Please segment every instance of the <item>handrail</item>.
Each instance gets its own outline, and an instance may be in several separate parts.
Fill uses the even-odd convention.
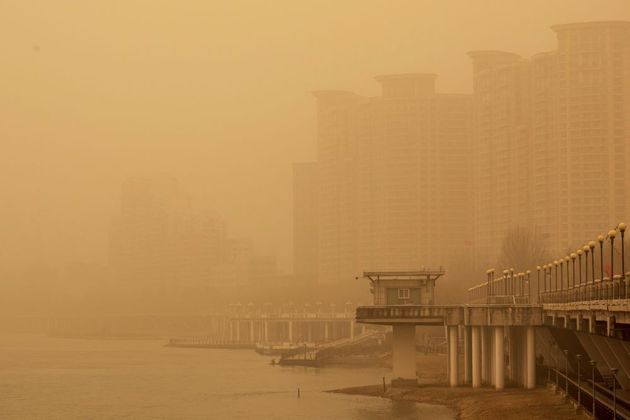
[[[595,400],[596,404],[612,413],[614,408],[611,402],[613,395],[612,391],[595,382],[596,395]],[[617,412],[617,418],[621,418],[630,419],[630,401],[623,398],[617,393],[615,397],[617,404],[616,408]],[[557,368],[547,366],[550,372],[552,371],[566,384],[568,381],[575,390],[575,394],[577,397],[577,390],[578,386],[576,381],[570,376],[561,371]],[[591,378],[585,378],[585,380],[580,382],[579,388],[581,393],[592,401],[592,387],[593,383]],[[577,398],[573,398],[570,388],[567,392],[566,386],[558,380],[557,384],[560,390],[566,391],[568,396],[572,398],[577,402]],[[590,412],[592,411],[592,406],[584,404],[584,400],[581,400],[582,406]],[[606,397],[606,399],[598,398],[598,394]],[[554,384],[556,381],[551,380]]]

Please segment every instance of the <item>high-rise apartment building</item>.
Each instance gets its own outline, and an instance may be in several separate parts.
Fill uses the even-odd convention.
[[[363,270],[402,270],[446,264],[459,258],[466,258],[466,248],[472,245],[472,214],[470,210],[471,194],[470,123],[472,101],[470,95],[436,93],[434,74],[402,74],[376,77],[382,88],[381,96],[369,98],[339,91],[317,91],[318,110],[319,242],[318,276],[321,283],[346,283]]]
[[[630,194],[626,191],[630,178],[630,22],[593,22],[552,26],[557,35],[557,49],[525,59],[511,53],[491,51],[478,51],[469,54],[473,61],[475,110],[475,232],[477,261],[480,266],[495,264],[500,243],[512,227],[528,226],[545,242],[550,254],[558,254],[574,248],[628,216]]]

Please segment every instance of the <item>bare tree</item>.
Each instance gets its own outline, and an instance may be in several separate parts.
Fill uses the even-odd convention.
[[[499,256],[497,269],[513,268],[518,271],[533,270],[536,266],[544,263],[548,261],[548,252],[542,239],[536,231],[530,228],[524,227],[516,227],[508,231],[502,243],[501,250]]]

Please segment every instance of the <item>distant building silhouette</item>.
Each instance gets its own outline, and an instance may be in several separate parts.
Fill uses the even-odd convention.
[[[314,93],[318,101],[319,251],[318,275],[320,283],[336,283],[349,280],[363,270],[417,269],[418,267],[443,264],[465,256],[464,248],[471,245],[472,238],[470,141],[472,97],[461,94],[440,94],[435,92],[435,74],[403,74],[376,77],[383,89],[380,97],[366,98],[342,91],[321,91]]]
[[[175,178],[169,175],[154,174],[147,176],[129,177],[122,185],[120,212],[114,217],[110,230],[110,265],[116,279],[138,290],[175,291],[179,294],[200,298],[211,291],[218,290],[233,297],[246,290],[261,289],[274,283],[280,277],[275,258],[256,255],[250,241],[228,238],[226,221],[216,215],[191,209],[189,196],[181,191]]]

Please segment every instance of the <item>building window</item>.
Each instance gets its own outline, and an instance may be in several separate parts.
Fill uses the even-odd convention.
[[[402,300],[406,300],[410,298],[410,289],[406,288],[404,289],[398,289],[398,298]]]

